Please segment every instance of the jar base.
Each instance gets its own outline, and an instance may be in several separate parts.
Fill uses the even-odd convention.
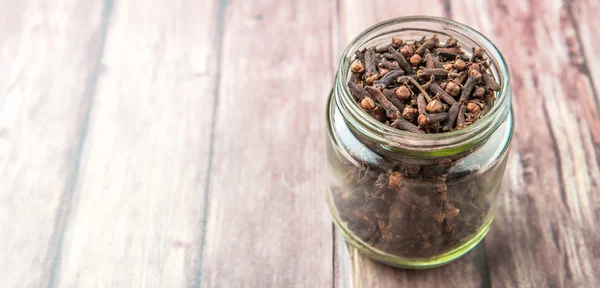
[[[459,258],[471,250],[483,239],[490,229],[494,217],[491,217],[481,226],[479,230],[471,239],[457,247],[445,253],[429,259],[402,259],[369,246],[352,233],[343,223],[339,217],[335,208],[330,200],[328,195],[327,200],[329,208],[332,212],[332,217],[337,228],[341,233],[346,241],[356,248],[362,254],[376,261],[395,267],[409,269],[425,269],[438,267],[449,263]]]

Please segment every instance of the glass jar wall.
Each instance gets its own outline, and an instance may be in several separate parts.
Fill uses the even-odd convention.
[[[424,268],[438,266],[454,260],[470,250],[485,236],[491,224],[500,190],[513,130],[513,123],[508,68],[502,56],[491,42],[473,29],[447,19],[428,17],[404,17],[383,22],[363,32],[347,47],[342,57],[327,108],[329,181],[327,200],[336,225],[347,241],[368,256],[391,265],[408,268]],[[442,42],[453,36],[464,47],[480,47],[485,49],[491,64],[491,71],[502,87],[492,108],[486,116],[464,129],[440,134],[417,134],[394,129],[379,122],[358,107],[349,93],[345,83],[350,79],[350,66],[354,59],[353,52],[361,48],[387,44],[394,35],[406,40],[415,40],[437,34]]]

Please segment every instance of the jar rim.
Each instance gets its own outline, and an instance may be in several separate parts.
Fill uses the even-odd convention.
[[[345,109],[340,109],[346,121],[354,122],[352,126],[361,133],[384,146],[388,150],[395,151],[399,150],[420,153],[432,152],[437,156],[439,151],[446,150],[446,154],[452,154],[463,151],[488,138],[495,131],[511,110],[510,75],[506,61],[496,46],[486,37],[476,30],[464,24],[449,19],[430,16],[409,16],[389,19],[372,26],[365,30],[353,39],[343,52],[338,67],[334,92],[339,105],[343,105]],[[373,39],[371,35],[382,29],[412,22],[426,22],[444,25],[442,30],[433,32],[453,36],[450,32],[461,33],[485,49],[493,67],[497,69],[501,90],[496,93],[496,99],[489,112],[479,120],[462,129],[442,133],[426,134],[414,133],[393,128],[378,121],[363,110],[354,101],[345,82],[348,80],[349,66],[353,58],[353,53]],[[458,152],[454,148],[461,148]],[[416,30],[408,28],[406,30]]]

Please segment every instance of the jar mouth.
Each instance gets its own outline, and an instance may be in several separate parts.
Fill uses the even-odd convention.
[[[430,153],[434,155],[445,154],[455,154],[470,148],[487,139],[494,132],[507,116],[511,109],[510,75],[505,59],[495,45],[486,37],[474,29],[449,19],[429,16],[410,16],[390,19],[379,23],[367,29],[354,38],[344,51],[339,63],[334,91],[337,103],[345,119],[355,130],[374,141],[378,142],[386,150],[395,151],[399,150],[422,154]],[[371,41],[384,36],[389,40],[392,35],[407,31],[418,31],[430,34],[438,34],[441,38],[456,37],[462,45],[461,38],[468,39],[477,46],[484,48],[491,63],[491,71],[500,83],[502,89],[496,93],[496,99],[490,110],[484,117],[462,129],[449,132],[430,134],[420,134],[399,130],[386,125],[378,121],[363,110],[356,104],[349,91],[346,83],[349,79],[350,65],[355,58],[354,52],[360,48],[372,45]],[[399,27],[403,25],[418,24],[436,25],[436,28],[430,29],[417,26],[407,27]]]

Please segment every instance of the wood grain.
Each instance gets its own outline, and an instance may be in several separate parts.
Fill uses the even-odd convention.
[[[216,117],[215,146],[209,194],[210,203],[200,278],[201,287],[330,287],[333,282],[333,242],[330,216],[325,204],[324,151],[325,119],[324,104],[333,82],[331,62],[332,17],[335,3],[331,1],[312,2],[308,1],[235,1],[226,6],[222,80]]]
[[[511,66],[516,122],[516,132],[509,167],[509,189],[504,193],[498,217],[486,239],[492,286],[589,287],[598,282],[598,272],[600,238],[594,223],[599,220],[598,183],[597,140],[593,136],[599,124],[597,102],[588,77],[573,53],[569,53],[568,43],[578,40],[572,38],[572,20],[560,1],[509,2],[505,1],[451,1],[453,17],[475,27],[497,44]]]
[[[68,217],[73,181],[77,174],[80,141],[85,129],[85,119],[97,74],[104,19],[102,3],[75,0],[65,1],[7,1],[0,1],[0,213],[0,287],[37,287],[46,285],[51,277],[51,271],[58,250],[63,220]]]
[[[588,0],[565,0],[567,21],[570,20],[572,25],[568,25],[565,33],[570,38],[566,45],[572,57],[576,59],[583,73],[585,73],[592,79],[597,80],[591,82],[594,89],[595,98],[600,102],[600,83],[597,82],[600,77],[600,38],[597,36],[600,35],[600,25],[597,18],[600,12],[600,2]]]
[[[114,4],[102,59],[103,71],[96,88],[87,136],[84,144],[79,176],[73,198],[73,211],[69,217],[53,284],[59,287],[177,287],[194,286],[201,241],[201,225],[204,206],[204,193],[210,147],[212,110],[218,74],[218,28],[220,7],[218,2],[199,3],[191,1],[123,1]]]
[[[183,287],[596,287],[600,281],[600,233],[594,224],[600,220],[600,59],[599,2],[588,0],[470,1],[466,0],[382,1],[276,1],[272,0],[250,1],[81,1],[0,0],[0,197],[0,287],[150,286]],[[478,29],[500,48],[511,68],[516,131],[505,179],[505,188],[494,225],[483,243],[451,265],[416,272],[384,266],[358,254],[333,227],[325,202],[324,106],[342,50],[362,30],[388,18],[419,14],[449,17]]]
[[[369,259],[361,255],[352,247],[348,247],[350,257],[345,257],[346,253],[342,245],[336,245],[336,267],[352,267],[344,269],[337,269],[342,272],[336,275],[336,283],[342,284],[347,282],[348,277],[352,278],[354,287],[436,287],[448,285],[450,287],[474,287],[487,286],[489,282],[485,248],[481,245],[453,264],[433,269],[418,271],[391,268]],[[365,29],[374,24],[395,17],[414,15],[447,16],[449,12],[446,1],[430,1],[413,2],[409,5],[398,5],[398,1],[377,1],[370,5],[365,5],[365,1],[340,1],[340,40],[342,49],[357,35]],[[351,273],[350,277],[345,273]],[[346,263],[349,259],[350,263]]]

